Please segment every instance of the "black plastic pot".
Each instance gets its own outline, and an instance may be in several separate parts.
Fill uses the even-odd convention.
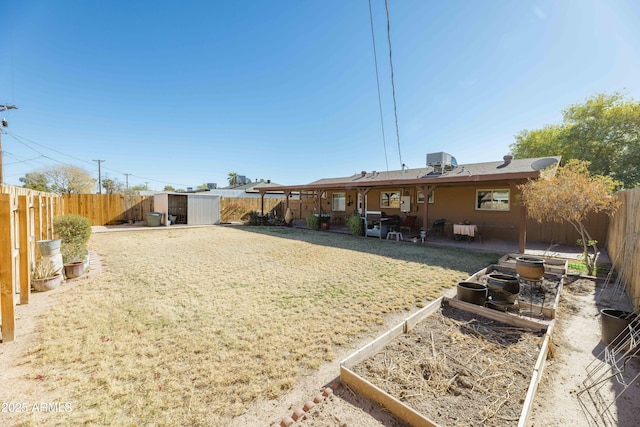
[[[604,344],[612,346],[616,346],[629,339],[629,328],[633,320],[632,313],[626,311],[611,309],[603,309],[600,311],[601,317],[601,339]]]
[[[489,296],[496,301],[503,301],[511,303],[514,303],[520,291],[520,286],[518,278],[513,275],[498,273],[491,273],[486,276]]]
[[[459,282],[457,285],[457,298],[462,301],[467,302],[478,305],[484,305],[486,301],[488,292],[486,285],[480,283],[470,282]]]

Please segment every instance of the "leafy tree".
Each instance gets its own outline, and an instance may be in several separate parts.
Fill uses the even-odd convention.
[[[93,192],[96,180],[92,177],[90,173],[83,169],[68,165],[62,165],[45,168],[41,173],[47,177],[51,191],[61,194],[70,194],[91,193]]]
[[[32,172],[30,173],[26,173],[24,177],[19,178],[20,182],[24,183],[23,188],[29,188],[35,190],[47,192],[51,190],[48,184],[48,180],[46,176],[41,172]]]
[[[175,188],[174,187],[170,185],[167,185],[165,186],[163,191],[168,192],[174,192],[175,190]]]
[[[137,185],[132,187],[132,190],[135,191],[148,191],[149,189],[148,185],[146,183],[143,185]]]
[[[203,184],[197,186],[196,189],[199,190],[204,190],[208,189],[207,183],[203,183]]]
[[[106,192],[108,194],[125,193],[126,188],[125,190],[124,184],[123,184],[116,179],[106,178],[102,180],[102,185]]]
[[[594,273],[599,252],[597,245],[598,241],[592,239],[585,225],[587,217],[590,213],[605,212],[611,216],[615,212],[619,204],[617,198],[610,196],[619,183],[609,176],[593,175],[588,171],[589,161],[570,160],[564,167],[558,168],[557,173],[552,169],[543,171],[539,180],[532,180],[518,187],[522,192],[522,200],[530,216],[539,222],[546,221],[560,222],[567,221],[577,230],[581,237],[578,243],[582,246],[585,265],[590,275]],[[590,247],[593,252],[589,253]]]
[[[585,103],[572,105],[563,110],[563,122],[559,125],[549,125],[537,130],[523,130],[516,137],[516,142],[510,146],[511,150],[515,157],[523,158],[561,155],[564,162],[574,159],[590,161],[589,171],[596,175],[609,176],[622,183],[623,188],[632,188],[640,184],[640,102],[636,102],[633,98],[626,99],[618,91],[610,95],[599,94],[587,99]]]
[[[234,172],[229,172],[228,177],[228,182],[230,186],[232,186],[236,185],[237,181],[238,174]]]

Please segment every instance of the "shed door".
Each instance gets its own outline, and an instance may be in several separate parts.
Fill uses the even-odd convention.
[[[187,195],[169,195],[168,206],[168,214],[176,217],[175,224],[187,224]]]

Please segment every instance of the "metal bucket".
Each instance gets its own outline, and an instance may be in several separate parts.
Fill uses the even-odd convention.
[[[59,254],[61,245],[61,239],[53,239],[51,240],[41,240],[37,241],[38,248],[42,256],[46,256]]]
[[[484,305],[486,301],[487,297],[487,286],[483,284],[479,283],[471,282],[459,282],[457,285],[457,298],[462,301],[467,302],[478,305]]]

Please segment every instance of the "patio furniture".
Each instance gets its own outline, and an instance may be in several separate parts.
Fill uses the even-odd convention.
[[[413,228],[415,225],[415,221],[416,223],[417,216],[414,216],[408,215],[400,222],[399,226],[399,230],[401,231],[406,230],[410,232]]]
[[[477,225],[473,224],[453,224],[453,232],[456,237],[456,239],[467,238],[469,241],[477,236],[481,242],[481,237]]]
[[[445,219],[436,219],[433,223],[431,229],[432,232],[434,236],[438,233],[441,235],[445,234],[444,233],[444,228],[446,221]]]
[[[402,233],[398,231],[391,231],[387,233],[386,240],[391,240],[393,237],[393,240],[398,241],[402,241],[403,239]]]

